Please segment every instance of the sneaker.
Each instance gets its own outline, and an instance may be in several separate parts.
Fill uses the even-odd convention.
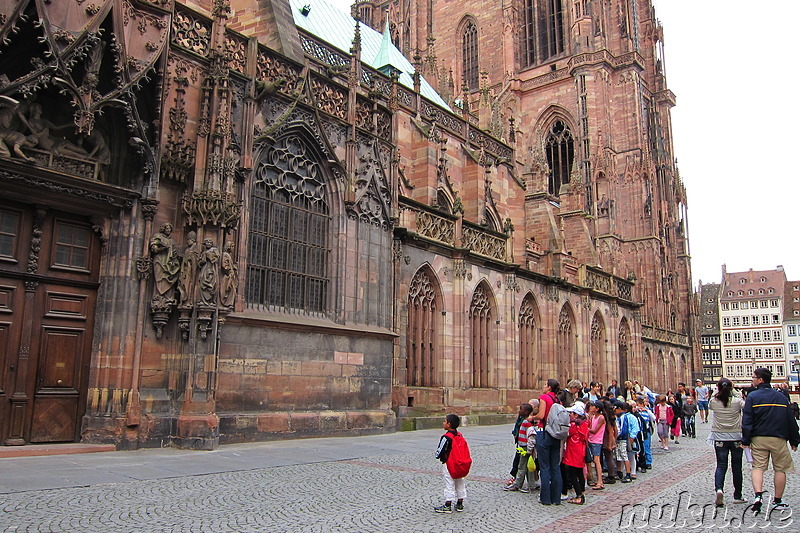
[[[762,496],[761,494],[757,494],[753,502],[750,506],[750,509],[753,514],[754,515],[759,515],[762,509]]]
[[[434,511],[438,513],[447,513],[449,514],[453,512],[452,507],[448,505],[443,504],[443,505],[436,507],[434,507]]]
[[[734,494],[733,498],[733,502],[734,504],[738,504],[745,503],[746,501],[742,495],[736,495]]]
[[[606,484],[615,484],[616,482],[616,476],[614,477],[607,477],[603,479],[603,483]]]
[[[513,485],[509,485],[503,488],[504,491],[520,491],[520,488],[515,485],[511,484]]]
[[[519,490],[519,492],[523,493],[527,493],[526,494],[530,492],[531,491],[527,488],[523,488]]]
[[[620,481],[623,483],[629,483],[633,481],[630,475],[628,475]]]
[[[464,511],[464,507],[463,503],[459,502],[457,502],[455,506],[455,511],[459,512],[463,512]]]
[[[778,503],[777,503],[773,501],[772,506],[772,511],[778,510],[779,511],[788,510],[789,508],[788,504],[787,503],[782,501]]]
[[[724,499],[724,495],[723,490],[719,489],[717,489],[715,495],[715,505],[718,507],[723,507]]]
[[[540,482],[536,482],[532,490],[540,490],[541,486],[541,484]]]

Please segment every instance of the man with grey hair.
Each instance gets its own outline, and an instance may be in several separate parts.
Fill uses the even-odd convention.
[[[578,398],[583,386],[580,381],[573,379],[568,382],[565,388],[560,391],[558,395],[558,399],[565,408],[570,407],[574,404],[576,398]]]

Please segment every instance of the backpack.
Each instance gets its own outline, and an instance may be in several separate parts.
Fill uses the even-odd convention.
[[[622,420],[617,438],[617,440],[624,440],[629,438],[629,429],[628,424],[627,417],[624,413],[620,420]]]
[[[453,479],[459,479],[467,476],[470,470],[472,460],[467,442],[460,432],[456,432],[454,436],[448,436],[451,441],[451,448],[446,463],[448,471]]]
[[[567,438],[569,434],[570,418],[569,413],[564,406],[558,403],[553,403],[549,411],[545,429],[550,436],[557,440],[563,440]]]

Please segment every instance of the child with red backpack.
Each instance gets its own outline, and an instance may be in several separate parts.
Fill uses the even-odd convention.
[[[436,458],[443,462],[442,475],[445,486],[444,491],[445,503],[433,509],[438,513],[453,513],[452,501],[457,498],[455,510],[459,512],[464,511],[463,500],[466,496],[465,478],[469,471],[472,461],[467,443],[463,436],[457,429],[460,424],[460,418],[454,414],[448,414],[443,423],[444,434],[440,439],[436,454]]]

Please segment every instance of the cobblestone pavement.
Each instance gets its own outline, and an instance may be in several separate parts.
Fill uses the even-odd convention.
[[[509,493],[501,490],[513,455],[509,426],[463,427],[475,462],[467,483],[466,512],[440,516],[431,510],[443,500],[439,464],[432,456],[440,431],[431,430],[365,437],[318,439],[226,446],[214,452],[192,452],[177,450],[147,450],[68,456],[0,459],[0,532],[336,532],[524,532],[637,530],[711,528],[730,530],[799,531],[800,525],[792,523],[791,512],[739,522],[747,504],[729,505],[713,517],[713,450],[705,441],[708,425],[699,424],[699,439],[685,439],[654,458],[654,469],[630,484],[609,485],[604,491],[588,491],[586,505],[540,506],[537,494]],[[800,513],[800,476],[791,473],[785,499]],[[750,499],[749,466],[745,466],[745,494]],[[732,493],[730,475],[727,483],[729,500]],[[770,473],[766,489],[772,490]]]

